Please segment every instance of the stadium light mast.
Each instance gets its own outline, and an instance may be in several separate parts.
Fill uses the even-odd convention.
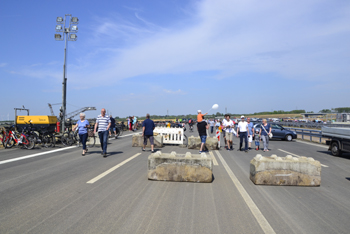
[[[66,71],[67,49],[67,41],[76,41],[77,37],[76,33],[78,32],[78,28],[77,25],[79,21],[77,17],[72,17],[72,15],[70,14],[65,14],[65,17],[57,17],[56,22],[57,23],[56,28],[55,40],[60,41],[66,40],[65,41],[64,57],[63,74],[63,81],[62,86],[63,84],[62,93],[62,105],[60,109],[61,126],[61,130],[62,134],[65,130],[66,112],[66,92],[67,82]],[[66,27],[67,23],[69,23],[68,27]]]

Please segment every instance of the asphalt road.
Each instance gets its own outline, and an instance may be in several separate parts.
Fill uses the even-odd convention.
[[[110,140],[108,147],[109,156],[105,159],[101,156],[99,148],[91,148],[84,158],[81,154],[81,149],[76,147],[66,148],[53,152],[47,149],[22,150],[18,149],[0,149],[0,233],[158,233],[325,233],[349,233],[350,227],[350,159],[349,155],[338,157],[331,156],[323,145],[300,142],[270,141],[271,152],[261,154],[268,156],[275,153],[279,156],[293,155],[312,157],[322,162],[322,187],[295,187],[255,186],[249,179],[249,161],[258,153],[254,150],[247,153],[237,151],[238,138],[234,140],[235,151],[218,150],[212,152],[219,165],[214,167],[214,181],[209,184],[177,182],[160,182],[147,180],[147,158],[151,152],[131,147],[131,135],[115,140]],[[179,153],[188,152],[199,153],[195,150],[184,149],[177,146],[166,146],[160,150],[166,152],[175,151]],[[198,134],[186,132],[188,136]],[[31,155],[35,157],[22,158]]]

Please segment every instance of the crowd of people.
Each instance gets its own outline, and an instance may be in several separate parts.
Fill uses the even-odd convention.
[[[197,124],[198,132],[202,141],[202,145],[204,145],[207,135],[207,131],[204,129],[209,129],[212,135],[215,129],[220,131],[225,143],[225,148],[229,151],[233,151],[233,141],[234,137],[240,138],[238,151],[243,151],[247,152],[252,149],[252,144],[254,139],[255,146],[255,150],[260,150],[260,141],[263,141],[263,151],[265,152],[269,151],[269,141],[271,134],[271,126],[266,119],[263,119],[260,129],[254,129],[254,125],[249,117],[241,116],[241,120],[236,126],[236,122],[230,118],[230,114],[226,114],[222,120],[218,119],[217,120],[211,119],[205,120],[205,116],[207,113],[203,114],[198,110],[197,120]],[[200,152],[201,154],[202,150],[202,146]],[[244,142],[244,149],[243,147]]]
[[[205,152],[205,145],[209,130],[212,135],[215,129],[220,131],[225,144],[225,148],[229,151],[233,151],[233,140],[235,136],[240,139],[238,151],[243,151],[247,152],[252,149],[252,143],[254,139],[256,151],[260,149],[260,141],[263,141],[263,150],[268,152],[269,141],[271,134],[271,126],[266,119],[263,120],[260,129],[254,129],[254,126],[249,117],[241,116],[241,121],[236,125],[235,121],[231,120],[229,114],[226,114],[223,120],[205,119],[205,116],[209,113],[202,114],[201,110],[198,110],[197,119],[197,128],[201,141],[201,145],[199,153]],[[116,120],[111,116],[106,115],[106,110],[102,107],[101,114],[97,117],[94,129],[94,134],[98,134],[101,145],[101,153],[103,157],[107,157],[107,144],[108,138],[112,133],[116,134]],[[86,143],[88,136],[88,129],[90,126],[88,120],[85,120],[85,113],[80,113],[80,119],[73,128],[73,132],[77,127],[79,131],[79,137],[83,147],[82,155],[84,156],[89,151],[86,147]],[[151,151],[154,152],[154,142],[153,131],[155,128],[155,123],[150,119],[150,115],[148,114],[142,124],[142,135],[144,138],[144,147],[142,148],[143,152],[149,140],[151,144]],[[133,116],[128,116],[128,127],[129,131],[137,131],[137,117]],[[184,123],[175,122],[178,126],[171,125],[168,121],[165,126],[170,127],[184,127]],[[194,122],[191,118],[188,121],[190,128],[193,128]]]

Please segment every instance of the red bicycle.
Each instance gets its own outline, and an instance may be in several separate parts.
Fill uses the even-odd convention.
[[[7,135],[4,139],[4,147],[7,148],[12,148],[15,144],[22,145],[23,148],[29,149],[33,149],[35,145],[35,141],[36,139],[34,134],[29,131],[26,131],[26,127],[23,127],[19,140],[16,133],[14,130],[14,126],[12,126],[8,129],[8,133]]]

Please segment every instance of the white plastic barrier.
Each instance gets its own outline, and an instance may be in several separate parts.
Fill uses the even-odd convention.
[[[163,144],[176,144],[183,145],[184,132],[183,128],[169,128],[161,127],[157,127],[154,129],[154,133],[158,133],[158,134],[163,136]]]

